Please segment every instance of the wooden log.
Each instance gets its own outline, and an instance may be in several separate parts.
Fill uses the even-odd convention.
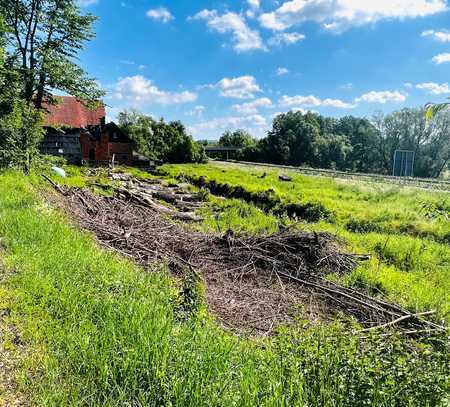
[[[65,196],[67,196],[67,192],[65,191],[57,184],[50,178],[44,174],[42,174],[42,177],[48,181],[58,192]]]
[[[279,175],[279,180],[285,182],[290,182],[292,181],[292,177],[285,175]]]
[[[170,192],[160,191],[156,191],[152,193],[152,194],[154,198],[158,199],[171,204],[175,204],[177,201],[177,196],[174,194]]]
[[[123,188],[117,188],[117,191],[124,194],[140,204],[149,207],[157,212],[165,214],[175,219],[194,222],[200,222],[204,219],[198,216],[193,213],[180,212],[173,209],[167,207],[161,204],[154,201],[151,195],[142,192],[138,190],[130,190]]]
[[[426,311],[428,312],[424,312],[413,314],[404,315],[390,322],[380,325],[369,328],[359,331],[359,333],[367,332],[381,329],[396,325],[397,324],[403,321],[410,319],[414,319],[423,316],[434,314],[437,311]]]

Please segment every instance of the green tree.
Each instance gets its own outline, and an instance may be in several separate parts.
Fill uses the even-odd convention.
[[[342,170],[346,169],[348,164],[348,157],[352,150],[349,139],[345,135],[331,134],[324,134],[326,135],[321,135],[316,139],[315,144],[314,165],[321,168],[328,168]]]
[[[345,136],[352,148],[346,152],[345,167],[351,171],[368,173],[379,171],[380,157],[377,146],[378,136],[375,126],[368,120],[364,118],[359,118],[352,116],[347,116],[338,120],[334,130],[337,134]]]
[[[11,111],[0,118],[0,166],[17,168],[23,170],[27,175],[39,154],[38,147],[43,136],[42,117],[42,113],[36,109],[33,105],[23,100],[17,100],[12,102],[12,106]]]
[[[415,160],[414,175],[424,177],[439,177],[449,161],[450,147],[450,113],[444,110],[434,115],[431,119],[427,120],[425,110],[419,108],[413,109],[407,108],[385,115],[379,114],[374,117],[374,122],[378,130],[378,146],[381,158],[379,171],[390,174],[392,170],[394,152],[399,149],[415,151]]]
[[[194,141],[190,135],[188,135],[184,126],[181,122],[175,121],[167,123],[162,119],[157,121],[149,116],[142,114],[135,110],[121,112],[119,115],[119,124],[123,131],[134,141],[137,151],[150,158],[161,160],[167,162],[177,163],[190,162],[202,162],[206,160],[204,148],[200,143]]]
[[[7,54],[5,50],[7,43],[7,28],[2,17],[0,15],[0,117],[10,112],[11,112],[13,104],[12,102],[19,97],[18,86],[18,76],[12,65],[12,59]]]
[[[239,129],[232,132],[227,130],[220,138],[218,144],[223,147],[232,147],[243,148],[253,146],[258,142],[246,131],[241,129]]]
[[[118,117],[119,125],[122,129],[133,141],[138,152],[152,159],[158,159],[163,153],[165,146],[162,135],[157,129],[156,121],[149,116],[142,114],[136,110],[127,110],[129,111],[120,112]]]
[[[274,119],[272,129],[261,143],[261,147],[263,151],[263,155],[268,161],[279,164],[302,165],[306,164],[313,165],[317,157],[317,148],[316,143],[321,133],[321,128],[318,115],[308,113],[304,115],[300,112],[295,112],[291,111],[287,113],[279,115]]]
[[[25,173],[29,173],[31,167],[38,155],[38,146],[43,134],[41,114],[30,104],[23,100],[19,99],[20,94],[18,84],[18,75],[11,63],[12,59],[7,54],[5,50],[7,35],[7,30],[2,18],[0,18],[0,167],[12,167],[22,169]]]
[[[36,108],[40,109],[44,101],[51,100],[51,90],[58,90],[69,94],[83,100],[96,101],[104,94],[98,87],[94,79],[88,77],[86,72],[76,63],[76,58],[86,41],[91,40],[94,36],[92,26],[97,17],[89,14],[83,16],[75,0],[0,0],[0,14],[3,16],[8,29],[8,58],[12,61],[20,78],[21,98],[29,103],[33,102]]]

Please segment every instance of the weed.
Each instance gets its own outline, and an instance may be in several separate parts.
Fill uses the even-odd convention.
[[[352,218],[346,223],[345,227],[348,231],[356,233],[360,233],[381,232],[382,228],[376,223],[370,220]]]
[[[192,270],[189,270],[183,275],[180,293],[175,312],[178,319],[183,320],[188,319],[192,317],[196,317],[199,313],[203,304],[204,291],[201,282],[200,276]]]

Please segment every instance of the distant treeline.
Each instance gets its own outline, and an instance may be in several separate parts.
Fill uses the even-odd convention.
[[[299,166],[307,166],[358,172],[388,174],[392,173],[394,151],[400,149],[415,151],[416,158],[413,175],[420,177],[439,177],[448,169],[450,154],[450,113],[442,112],[427,122],[423,109],[404,109],[387,115],[377,114],[371,120],[349,116],[338,119],[325,117],[315,113],[290,112],[278,115],[274,120],[272,128],[264,138],[257,140],[244,130],[226,131],[217,143],[221,146],[241,147],[234,158],[247,161]]]
[[[166,122],[162,119],[156,120],[149,116],[134,110],[121,112],[118,117],[120,127],[134,142],[136,150],[149,158],[172,163],[200,163],[206,161],[206,155],[203,145],[193,140],[192,136],[188,134],[184,125],[179,121]]]

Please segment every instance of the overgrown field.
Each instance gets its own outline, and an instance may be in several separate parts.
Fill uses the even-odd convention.
[[[414,311],[436,310],[442,318],[449,320],[450,300],[450,194],[376,183],[351,181],[301,175],[297,173],[231,164],[211,163],[207,165],[176,165],[163,167],[161,172],[173,178],[185,179],[199,186],[207,187],[214,193],[232,198],[225,200],[211,198],[211,206],[217,210],[206,210],[202,213],[206,218],[202,228],[267,233],[295,223],[299,227],[307,230],[328,231],[344,238],[351,252],[371,254],[372,259],[358,268],[348,279],[348,283],[354,285],[369,285],[369,289],[382,294]],[[283,182],[278,179],[283,173],[292,177],[292,182]]]
[[[420,343],[394,336],[361,339],[351,335],[339,324],[310,327],[306,320],[267,339],[239,338],[220,329],[202,304],[202,287],[188,282],[175,281],[168,274],[163,264],[155,264],[152,270],[144,270],[127,260],[100,248],[92,237],[73,226],[67,216],[52,207],[41,194],[45,187],[39,179],[10,172],[0,175],[0,324],[10,333],[1,338],[3,347],[20,354],[22,362],[16,369],[17,391],[23,392],[32,404],[43,406],[79,405],[94,406],[427,406],[446,405],[448,389],[448,350],[445,338],[423,339]],[[251,174],[235,169],[227,175],[215,166],[187,167],[169,167],[174,177],[181,172],[195,176],[221,177],[258,192],[272,187],[287,202],[297,202],[294,190],[302,191],[302,199],[321,202],[334,215],[332,219],[302,226],[339,232],[359,251],[372,249],[380,242],[380,253],[391,253],[391,259],[374,257],[373,262],[351,278],[355,284],[359,278],[370,278],[393,296],[419,309],[437,306],[442,314],[448,305],[446,298],[448,290],[448,247],[443,242],[446,224],[437,219],[431,221],[437,227],[430,227],[410,215],[411,224],[432,233],[420,238],[403,233],[372,232],[365,234],[345,231],[353,203],[360,219],[376,219],[376,211],[364,213],[376,195],[372,188],[341,185],[323,179],[323,194],[307,195],[307,188],[314,189],[315,181],[299,178],[290,184],[278,184],[273,173],[266,176],[258,187]],[[293,222],[285,217],[266,213],[240,200],[226,201],[211,199],[211,204],[222,210],[207,219],[201,227],[266,231]],[[400,260],[415,244],[423,245],[420,257],[407,269],[402,269]],[[385,201],[391,199],[386,190],[379,201],[386,212],[385,226],[395,228],[400,219],[391,218]],[[183,306],[187,286],[200,302],[200,307],[193,310]],[[413,202],[413,192],[398,195],[398,204],[405,208]],[[422,198],[437,205],[443,197],[425,194]],[[391,210],[402,219],[406,214],[397,206]],[[354,203],[338,201],[339,194],[348,199],[353,196]],[[85,180],[80,172],[76,183],[84,185]],[[6,406],[12,402],[0,396]],[[361,203],[368,197],[366,207]]]

